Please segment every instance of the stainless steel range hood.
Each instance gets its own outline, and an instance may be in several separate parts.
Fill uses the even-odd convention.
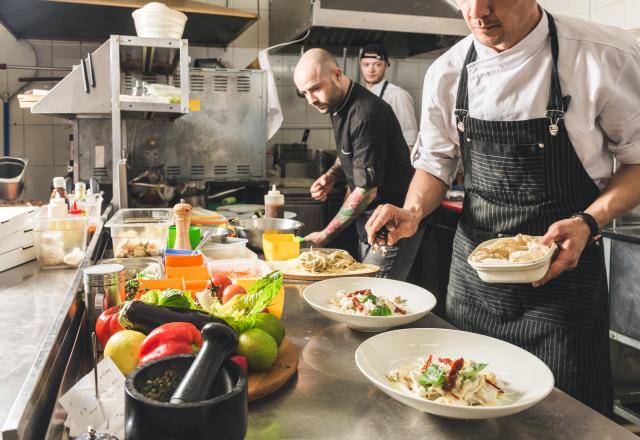
[[[406,57],[450,46],[470,32],[457,8],[446,0],[270,0],[270,17],[269,36],[271,45],[294,40],[303,36],[310,29],[310,35],[303,43],[305,47],[350,48],[353,53],[364,45],[370,43],[383,43],[393,57]]]
[[[75,41],[105,41],[112,35],[135,35],[134,23],[131,13],[151,0],[0,0],[0,24],[7,28],[16,39],[70,40]],[[258,19],[257,14],[249,12],[206,4],[201,1],[185,0],[160,0],[168,6],[184,13],[188,16],[183,38],[188,39],[190,45],[215,46],[227,46]]]

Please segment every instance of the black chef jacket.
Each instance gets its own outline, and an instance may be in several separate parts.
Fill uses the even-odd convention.
[[[368,209],[370,211],[380,204],[389,203],[402,207],[414,170],[411,164],[408,148],[399,123],[391,107],[383,100],[352,80],[347,96],[341,105],[331,115],[338,155],[350,189],[357,187],[369,189],[377,186],[377,196]]]

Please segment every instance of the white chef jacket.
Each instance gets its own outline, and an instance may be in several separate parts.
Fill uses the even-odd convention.
[[[431,65],[424,78],[420,133],[411,155],[414,168],[423,169],[450,185],[455,176],[460,156],[459,141],[454,112],[460,73],[470,44],[475,44],[478,60],[468,65],[469,117],[493,121],[502,120],[509,121],[543,117],[547,106],[550,87],[552,59],[547,18],[545,13],[537,26],[517,45],[501,53],[480,44],[471,34],[454,46]],[[622,164],[640,164],[640,47],[630,35],[620,29],[562,16],[554,16],[558,30],[559,50],[558,70],[563,94],[571,96],[571,102],[564,119],[569,137],[584,168],[601,190],[613,173],[613,156]]]
[[[413,97],[405,90],[400,87],[389,82],[382,98],[385,101],[391,106],[400,124],[407,145],[411,146],[415,144],[418,134],[418,126],[415,114],[415,107]],[[370,91],[379,97],[386,80],[383,80],[372,87]]]

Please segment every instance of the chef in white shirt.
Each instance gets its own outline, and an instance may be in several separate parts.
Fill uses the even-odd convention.
[[[407,91],[396,85],[391,83],[385,79],[385,73],[387,68],[390,64],[387,51],[385,47],[379,44],[369,44],[362,48],[360,59],[360,68],[362,76],[369,91],[381,98],[391,106],[400,124],[406,142],[410,149],[414,146],[418,135],[418,126],[415,114],[415,107],[413,98]]]
[[[619,29],[547,13],[533,0],[456,0],[472,33],[434,62],[425,75],[420,135],[411,157],[416,171],[403,208],[381,205],[367,223],[368,241],[373,242],[376,231],[386,224],[390,243],[414,233],[421,219],[438,207],[454,176],[460,159],[464,167],[465,201],[454,242],[446,311],[448,320],[461,329],[496,337],[523,347],[543,360],[554,373],[556,386],[609,417],[612,412],[612,387],[608,340],[608,295],[600,228],[640,203],[640,48],[631,36]],[[489,284],[481,281],[467,262],[468,255],[481,241],[519,233],[541,236],[544,244],[557,243],[559,251],[544,278],[532,284]],[[613,157],[620,166],[613,172]]]

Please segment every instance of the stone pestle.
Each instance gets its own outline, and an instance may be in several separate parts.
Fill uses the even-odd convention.
[[[237,349],[238,339],[236,334],[229,326],[218,323],[209,323],[202,328],[203,345],[191,366],[170,399],[170,404],[178,404],[200,402],[215,397],[210,395],[213,382],[217,379],[223,360]],[[226,392],[230,391],[230,380],[224,380]]]

